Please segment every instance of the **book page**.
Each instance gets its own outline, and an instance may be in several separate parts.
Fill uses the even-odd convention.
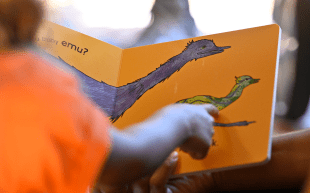
[[[122,49],[99,40],[70,29],[48,21],[45,21],[37,35],[37,45],[42,48],[46,52],[59,60],[61,64],[59,67],[67,70],[70,69],[75,74],[76,74],[81,82],[81,89],[87,94],[88,98],[95,103],[109,116],[113,113],[118,82],[122,53]]]
[[[209,103],[216,104],[220,111],[220,115],[215,120],[220,126],[214,126],[215,132],[212,145],[208,155],[204,160],[194,160],[184,152],[180,152],[178,171],[179,174],[207,170],[219,170],[266,162],[270,159],[271,136],[272,132],[275,100],[278,57],[279,51],[280,29],[277,24],[265,26],[218,34],[211,35],[140,47],[124,49],[120,72],[119,85],[131,90],[128,99],[122,98],[122,103],[118,105],[117,112],[114,121],[114,125],[120,128],[142,121],[159,109],[166,105],[176,103],[187,103],[196,104]],[[203,41],[209,42],[206,46],[200,45],[200,50],[209,50],[213,54],[199,58],[192,57],[184,52],[185,48],[188,51]],[[211,41],[217,48],[222,47],[223,52],[216,52],[210,45]],[[193,55],[196,49],[192,49]],[[120,102],[116,100],[116,106]]]
[[[114,125],[121,129],[144,120],[161,108],[169,104],[180,103],[199,104],[210,103],[216,105],[220,111],[220,115],[215,119],[213,142],[208,155],[204,160],[194,160],[184,152],[180,152],[178,170],[179,174],[195,172],[203,170],[221,170],[263,163],[270,159],[271,151],[271,138],[273,125],[280,35],[280,28],[276,24],[224,33],[198,37],[163,43],[126,49],[122,49],[48,21],[37,36],[37,43],[47,52],[55,57],[59,57],[66,63],[75,68],[77,73],[81,75],[90,98],[96,102],[111,118]]]
[[[108,84],[113,86],[117,86],[118,77],[120,65],[122,54],[122,49],[107,43],[70,29],[57,24],[53,23],[49,21],[45,21],[37,34],[37,45],[42,48],[48,53],[52,55],[57,58],[61,58],[65,62],[70,65],[74,67],[88,76],[98,81],[102,81]]]

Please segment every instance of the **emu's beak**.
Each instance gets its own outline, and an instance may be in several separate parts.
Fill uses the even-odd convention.
[[[259,82],[260,79],[253,79],[254,84],[255,83]]]
[[[231,48],[231,46],[227,46],[225,47],[220,47],[218,48],[222,50],[226,49]]]
[[[211,51],[215,53],[220,53],[224,52],[224,49],[227,49],[231,47],[232,46],[227,46],[223,47],[217,47],[217,50]]]
[[[200,55],[201,54],[208,54],[203,57],[208,56],[224,52],[224,49],[227,49],[231,47],[232,46],[227,46],[225,47],[217,47],[213,49],[215,50],[207,51],[203,51],[199,53],[196,53]]]

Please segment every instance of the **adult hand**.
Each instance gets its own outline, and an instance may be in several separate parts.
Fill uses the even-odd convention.
[[[206,172],[202,172],[183,176],[170,178],[174,172],[177,165],[178,156],[178,152],[173,152],[167,159],[155,172],[151,177],[142,179],[136,182],[131,188],[128,192],[133,193],[189,193],[187,192],[196,193],[205,193],[208,189],[208,191],[213,190],[215,186],[211,174]]]
[[[212,191],[215,187],[213,178],[210,173],[203,172],[171,178],[177,166],[178,157],[178,153],[175,151],[170,154],[170,155],[160,167],[155,171],[153,175],[141,179],[136,182],[129,187],[115,187],[108,189],[101,190],[98,188],[94,189],[93,193],[189,193],[187,192],[196,193],[204,193],[207,191]]]

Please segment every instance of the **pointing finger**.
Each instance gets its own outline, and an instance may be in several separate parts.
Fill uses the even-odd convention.
[[[213,116],[218,116],[219,114],[219,110],[214,105],[210,104],[205,104],[204,106],[208,113],[209,113]]]

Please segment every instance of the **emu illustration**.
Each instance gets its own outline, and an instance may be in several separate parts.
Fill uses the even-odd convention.
[[[226,97],[218,98],[212,96],[206,95],[199,95],[189,98],[178,101],[177,103],[200,104],[212,104],[218,108],[218,110],[221,110],[225,108],[235,101],[241,96],[243,89],[252,84],[257,83],[258,83],[260,79],[254,79],[250,76],[245,75],[240,77],[235,77],[236,79],[236,83],[229,94]]]
[[[110,120],[114,122],[143,95],[147,91],[152,88],[159,83],[162,82],[168,78],[174,73],[178,71],[188,62],[216,54],[221,53],[226,49],[230,48],[230,46],[222,47],[217,47],[212,40],[202,39],[203,40],[193,41],[189,42],[184,50],[180,54],[175,56],[171,58],[165,63],[147,75],[133,82],[123,86],[117,87],[109,85],[103,82],[100,82],[86,75],[72,66],[70,66],[76,74],[78,74],[82,81],[82,85],[83,89],[88,95],[91,98],[110,116]]]
[[[237,100],[241,96],[243,89],[252,84],[258,83],[260,79],[254,79],[250,76],[244,75],[245,76],[236,77],[236,83],[228,95],[224,97],[220,98],[215,97],[207,95],[198,95],[193,97],[180,100],[177,103],[200,104],[212,104],[218,108],[218,110],[221,110],[225,108]],[[244,121],[243,122],[239,122],[226,124],[222,123],[214,123],[214,126],[221,126],[225,127],[236,126],[245,126],[249,124],[254,123],[254,121],[250,122]]]

